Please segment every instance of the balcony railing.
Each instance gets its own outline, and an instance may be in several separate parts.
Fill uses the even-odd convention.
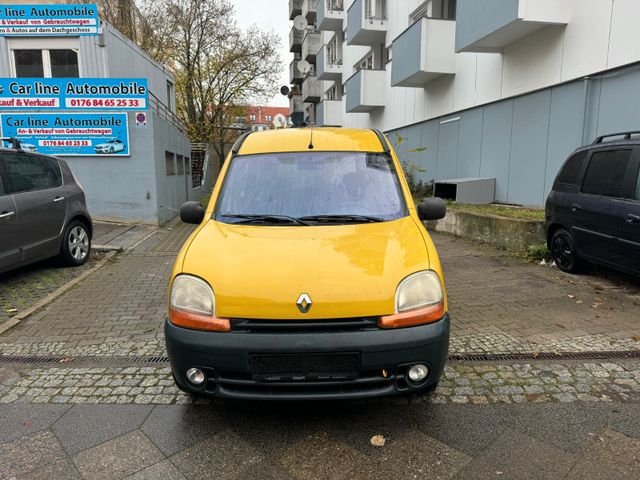
[[[316,109],[316,126],[324,126],[341,127],[343,124],[343,102],[340,100],[332,100],[324,99],[318,103]]]
[[[290,52],[294,53],[299,53],[302,51],[302,47],[304,32],[292,27],[289,38]]]
[[[298,63],[303,59],[299,58],[295,58],[290,64],[290,84],[301,84],[304,78],[303,74],[302,74],[298,68]]]
[[[350,113],[357,113],[370,112],[377,109],[384,108],[385,104],[384,93],[386,89],[386,70],[360,70],[346,81],[346,111]]]
[[[322,95],[322,83],[315,75],[309,74],[305,79],[302,85],[302,101],[309,103],[316,103],[321,99]]]
[[[318,0],[303,0],[302,7],[302,15],[306,17],[308,22],[311,24],[313,24],[315,20],[317,10],[316,5]]]
[[[542,29],[553,25],[560,26],[566,26],[570,17],[569,2],[565,0],[528,1],[522,0],[458,0],[456,16],[456,52],[499,52],[509,45]]]
[[[308,30],[302,42],[302,58],[312,63],[315,62],[315,59],[319,51],[322,46],[322,33],[318,31]]]
[[[336,81],[341,81],[343,71],[341,50],[336,45],[332,43],[321,48],[316,58],[316,63],[318,74],[318,78],[321,80]]]
[[[297,16],[302,14],[302,6],[303,0],[289,0],[289,16],[290,20],[292,20]]]
[[[386,0],[355,0],[347,12],[347,21],[346,40],[348,45],[352,45],[371,46],[383,42],[385,37],[388,26],[386,8],[387,10],[387,4]]]
[[[392,64],[392,71],[391,82],[392,86],[423,88],[429,82],[443,75],[455,75],[456,64],[455,51],[455,29],[456,25],[454,21],[436,19],[424,17],[414,23],[393,41],[393,51],[403,53],[394,57]]]
[[[322,30],[341,32],[344,19],[344,0],[318,0],[317,13],[317,25]]]

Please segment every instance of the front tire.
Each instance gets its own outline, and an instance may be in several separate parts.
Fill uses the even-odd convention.
[[[65,230],[63,237],[61,252],[60,256],[64,264],[71,266],[79,266],[84,264],[89,259],[91,248],[91,237],[87,227],[83,222],[77,220],[70,223]]]
[[[585,262],[577,256],[576,244],[570,232],[562,228],[555,231],[552,236],[550,244],[552,257],[558,268],[562,271],[573,274],[581,273],[585,267]]]

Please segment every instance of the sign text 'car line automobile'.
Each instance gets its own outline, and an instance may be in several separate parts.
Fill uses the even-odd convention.
[[[443,218],[447,209],[441,199],[426,199],[416,208],[399,163],[386,138],[375,130],[321,129],[288,129],[248,134],[238,140],[224,166],[206,210],[194,201],[181,206],[181,220],[199,225],[186,242],[176,260],[170,283],[168,319],[165,323],[165,337],[173,374],[178,386],[187,392],[231,398],[292,400],[353,398],[410,393],[436,388],[448,354],[450,324],[441,264],[422,221]]]

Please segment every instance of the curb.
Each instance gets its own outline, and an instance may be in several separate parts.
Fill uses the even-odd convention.
[[[6,322],[0,326],[0,335],[1,335],[20,323],[24,319],[33,314],[44,307],[48,304],[64,294],[68,290],[93,273],[103,266],[109,260],[116,255],[117,251],[115,250],[111,250],[93,267],[72,280],[68,282],[32,306],[24,310],[12,317]]]
[[[124,248],[120,246],[98,245],[92,245],[91,249],[95,252],[101,253],[114,252],[121,252]]]

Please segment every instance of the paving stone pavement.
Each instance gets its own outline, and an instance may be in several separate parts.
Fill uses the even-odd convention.
[[[637,404],[613,402],[571,404],[551,403],[527,405],[509,404],[477,405],[396,405],[385,402],[341,402],[284,404],[235,402],[212,405],[0,405],[0,479],[247,479],[479,479],[496,478],[519,479],[636,479],[640,473],[640,427]],[[376,434],[385,438],[384,447],[374,447],[369,440]]]
[[[640,474],[640,360],[583,361],[450,362],[435,394],[348,402],[281,404],[238,402],[193,398],[177,390],[166,365],[139,365],[99,366],[99,361],[117,356],[126,364],[129,357],[165,355],[162,334],[168,276],[177,250],[193,228],[179,224],[159,230],[131,251],[125,251],[53,303],[0,336],[0,356],[36,356],[84,357],[80,365],[0,364],[0,479],[132,478],[136,479],[241,478],[307,479],[312,478],[456,478],[637,478]],[[638,350],[638,285],[623,278],[598,276],[570,277],[548,268],[529,265],[494,250],[441,235],[434,235],[445,269],[453,322],[452,353]],[[384,448],[374,448],[368,440],[378,434],[387,438]]]

